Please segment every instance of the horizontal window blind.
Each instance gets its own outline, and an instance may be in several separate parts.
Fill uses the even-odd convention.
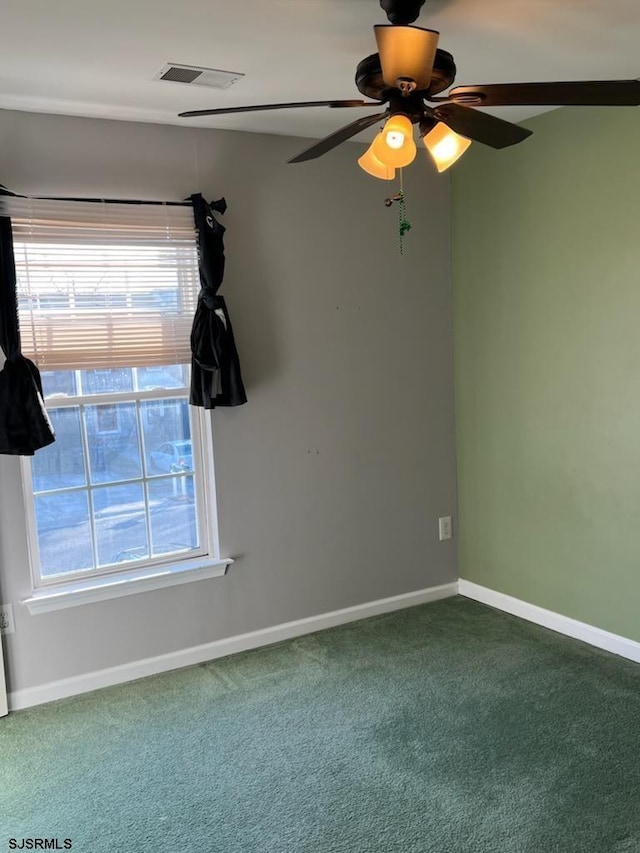
[[[22,351],[45,371],[173,364],[190,362],[190,333],[200,285],[193,213],[191,206],[61,201],[5,197],[0,199],[0,215],[11,216],[14,242]]]

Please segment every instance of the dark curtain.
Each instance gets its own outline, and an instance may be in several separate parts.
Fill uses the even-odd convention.
[[[191,334],[192,364],[190,398],[190,404],[208,409],[241,405],[247,402],[231,323],[224,299],[217,292],[223,281],[225,262],[223,239],[225,229],[214,216],[214,212],[223,214],[227,208],[224,198],[208,204],[199,193],[190,197],[193,207],[198,240],[199,264],[201,288]]]
[[[0,373],[0,453],[14,455],[33,455],[35,451],[52,443],[55,439],[52,427],[44,409],[42,386],[39,372],[35,364],[21,354],[16,287],[16,280],[11,223],[9,217],[0,216],[0,347],[7,359]]]

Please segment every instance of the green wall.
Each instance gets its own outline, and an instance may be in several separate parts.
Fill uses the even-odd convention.
[[[636,640],[640,638],[640,110],[633,108],[573,108],[554,111],[524,122],[535,134],[516,147],[498,152],[475,144],[453,171],[453,217],[454,348],[459,492],[459,556],[461,577]]]

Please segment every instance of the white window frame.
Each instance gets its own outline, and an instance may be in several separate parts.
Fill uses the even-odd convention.
[[[89,523],[92,533],[95,568],[83,569],[46,576],[41,573],[38,535],[31,462],[23,459],[22,472],[24,493],[30,498],[25,509],[27,516],[32,585],[34,589],[58,586],[63,583],[95,577],[123,573],[123,565],[117,563],[101,566],[97,565],[97,542],[94,514],[89,503]],[[190,475],[194,480],[196,514],[200,543],[198,548],[190,551],[187,559],[207,557],[217,546],[212,539],[202,472],[205,466],[200,419],[193,417],[193,410],[190,414],[192,450],[195,464]],[[188,400],[188,389],[184,387],[176,389],[161,389],[80,395],[71,397],[50,397],[51,408],[77,408],[118,404],[136,404],[140,402],[171,399]],[[123,485],[152,482],[170,478],[174,475],[146,476],[141,469],[141,476],[108,483],[93,484],[89,475],[90,465],[87,456],[88,442],[81,415],[81,430],[83,437],[84,468],[87,473],[86,483],[72,487],[68,491],[89,491],[114,485]],[[134,565],[142,569],[163,562],[174,562],[183,559],[173,553],[165,559],[159,556],[136,560]],[[139,422],[138,427],[144,457],[144,429]],[[187,475],[180,475],[181,480]]]
[[[103,572],[93,572],[89,577],[59,578],[38,584],[39,572],[34,572],[38,554],[36,518],[29,458],[21,458],[21,466],[33,594],[21,602],[27,606],[31,614],[36,614],[152,590],[224,575],[233,560],[220,555],[213,447],[213,433],[210,412],[192,406],[191,412],[193,433],[192,437],[194,454],[197,448],[194,439],[197,432],[201,467],[200,477],[196,477],[196,488],[200,488],[202,512],[206,515],[206,553],[177,560],[174,554],[167,559],[145,560],[143,565],[127,565],[126,569],[109,569]],[[183,396],[183,389],[168,389],[163,394],[165,398]],[[158,389],[151,392],[140,392],[140,399],[157,399]],[[97,395],[100,403],[106,395]],[[123,395],[107,395],[113,397],[128,396]]]

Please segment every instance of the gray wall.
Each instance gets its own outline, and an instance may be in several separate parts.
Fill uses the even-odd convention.
[[[287,167],[286,160],[309,141],[291,138],[1,111],[0,116],[0,181],[20,193],[179,199],[198,189],[210,197],[227,196],[227,275],[223,289],[233,318],[250,404],[213,414],[222,554],[237,559],[225,577],[35,616],[18,603],[31,591],[17,458],[0,457],[0,577],[2,601],[15,603],[17,631],[6,639],[9,689],[21,689],[456,579],[455,544],[437,541],[437,516],[455,512],[455,489],[449,243],[449,182],[420,158],[406,173],[409,217],[413,224],[402,258],[397,245],[397,212],[382,205],[390,187],[365,175],[354,163],[362,148],[349,143],[316,162]]]

